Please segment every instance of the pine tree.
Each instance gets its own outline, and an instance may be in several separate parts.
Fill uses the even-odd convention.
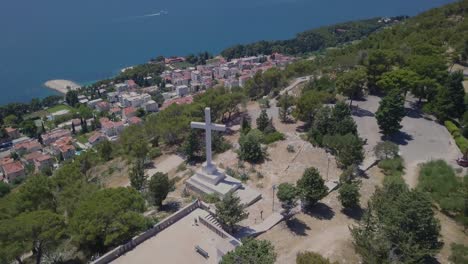
[[[198,158],[201,151],[201,146],[199,138],[198,133],[193,130],[191,130],[188,137],[184,143],[184,144],[182,148],[184,153],[189,161],[192,161]]]
[[[304,172],[303,176],[298,180],[296,185],[299,193],[299,197],[301,198],[303,205],[307,206],[311,206],[315,204],[320,200],[327,195],[328,191],[327,185],[325,186],[324,182],[317,169],[313,167],[307,168]]]
[[[169,192],[173,189],[174,185],[173,181],[171,181],[166,173],[157,172],[157,173],[153,175],[149,181],[148,187],[149,193],[151,200],[152,203],[157,206],[162,206],[162,203],[166,198]]]
[[[251,130],[251,126],[249,120],[245,117],[242,118],[241,127],[241,134],[246,134]]]
[[[225,195],[221,201],[216,204],[216,213],[218,221],[226,227],[231,234],[234,229],[235,225],[239,222],[247,218],[249,213],[245,211],[244,205],[240,203],[240,198],[230,191],[229,193]]]
[[[269,123],[269,118],[267,114],[266,110],[262,110],[259,116],[256,120],[257,127],[260,131],[264,132],[267,127],[268,127]]]
[[[379,107],[375,115],[377,120],[378,125],[384,136],[389,136],[399,131],[402,127],[400,123],[405,115],[404,100],[399,90],[391,90],[381,101]]]
[[[137,190],[140,191],[143,189],[146,183],[146,177],[144,171],[144,160],[142,159],[136,159],[134,162],[129,174],[131,186]]]

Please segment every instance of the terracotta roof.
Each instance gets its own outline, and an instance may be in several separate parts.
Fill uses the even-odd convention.
[[[103,137],[103,134],[99,132],[96,132],[88,138],[88,142],[93,143],[91,142],[95,142],[98,138]]]
[[[29,150],[35,148],[42,148],[41,144],[36,140],[31,140],[23,142],[22,142],[15,145],[14,148],[16,150],[24,148],[24,149]]]
[[[10,163],[3,165],[3,169],[5,173],[5,174],[9,175],[8,174],[16,173],[21,171],[24,170],[24,167],[21,162],[17,161]]]
[[[7,133],[11,133],[17,131],[17,129],[15,128],[10,127],[6,127],[5,129]]]
[[[138,117],[134,116],[134,117],[129,118],[129,123],[132,124],[140,124],[142,121],[142,119]]]
[[[192,96],[188,96],[186,97],[176,98],[171,100],[165,101],[162,107],[161,106],[161,110],[163,110],[173,104],[189,104],[193,102],[193,98]]]
[[[134,107],[128,107],[123,109],[123,113],[124,115],[128,115],[137,111],[136,110]]]
[[[10,157],[3,157],[5,158],[1,158],[0,161],[0,166],[2,166],[6,164],[13,163],[14,161],[15,160]]]

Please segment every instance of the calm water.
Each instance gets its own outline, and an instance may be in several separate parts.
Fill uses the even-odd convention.
[[[281,39],[293,37],[295,33],[314,27],[351,20],[379,16],[406,15],[414,15],[425,10],[453,1],[447,0],[331,0],[324,1],[310,0],[121,0],[45,0],[41,1],[33,0],[12,1],[2,0],[0,4],[0,104],[16,101],[27,101],[34,97],[43,97],[54,93],[41,85],[46,81],[52,79],[70,79],[82,84],[114,75],[123,67],[144,62],[157,55],[181,55],[206,50],[216,54],[229,45],[265,39]]]

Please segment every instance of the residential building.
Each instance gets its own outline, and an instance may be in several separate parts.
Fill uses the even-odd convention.
[[[88,138],[88,142],[91,146],[95,146],[97,145],[103,141],[107,140],[104,134],[100,132],[95,132]]]
[[[37,140],[33,139],[29,139],[31,140],[24,141],[20,143],[14,145],[13,150],[19,153],[30,153],[34,151],[38,151],[42,149],[42,146]]]
[[[133,117],[132,117],[127,120],[128,124],[133,125],[139,125],[143,123],[141,122],[143,122],[141,118],[135,116]]]
[[[4,175],[4,179],[5,181],[10,183],[14,182],[15,179],[26,176],[25,175],[25,169],[23,165],[20,161],[15,161],[11,163],[8,163],[2,166],[1,169]]]
[[[26,164],[34,165],[36,171],[41,171],[46,168],[49,168],[53,166],[53,159],[50,155],[42,153],[42,152],[37,151],[26,155],[23,158]]]
[[[69,130],[63,129],[57,129],[50,131],[42,135],[43,144],[45,145],[49,145],[56,141],[57,140],[64,137],[68,137],[71,136],[71,132]],[[79,119],[75,119],[71,121],[73,122],[75,126],[80,126],[81,124],[81,120]]]
[[[14,139],[16,139],[20,137],[21,136],[19,130],[16,128],[9,127],[5,128],[5,129],[7,133],[9,138],[13,140]]]
[[[189,90],[189,89],[187,85],[178,85],[180,86],[176,86],[176,92],[178,96],[182,97],[188,94]]]
[[[96,110],[100,111],[101,112],[105,112],[109,111],[110,107],[110,104],[107,102],[103,101],[96,104]]]
[[[136,116],[136,108],[132,107],[126,107],[128,108],[124,108],[122,112],[122,118],[124,119],[128,119],[134,116]]]
[[[96,105],[101,102],[103,102],[103,100],[99,98],[99,99],[92,100],[87,103],[88,107],[93,108],[91,109],[95,109]]]

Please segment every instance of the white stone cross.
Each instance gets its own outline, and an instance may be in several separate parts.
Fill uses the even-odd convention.
[[[192,128],[203,129],[205,130],[206,150],[206,164],[203,168],[206,173],[211,174],[215,172],[216,171],[216,167],[212,164],[212,159],[211,132],[212,130],[219,131],[225,131],[226,127],[225,125],[213,124],[211,122],[211,117],[210,108],[206,106],[205,111],[205,123],[201,122],[191,122],[191,126]]]

